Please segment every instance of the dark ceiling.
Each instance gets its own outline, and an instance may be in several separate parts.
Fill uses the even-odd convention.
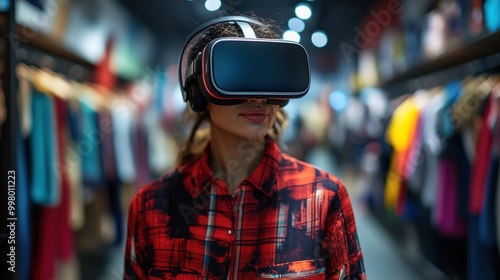
[[[205,0],[145,0],[141,1],[131,0],[119,0],[123,5],[156,36],[163,48],[180,50],[187,36],[199,24],[222,15],[223,13],[230,14],[234,12],[245,13],[252,12],[261,17],[274,19],[283,29],[287,29],[287,23],[290,18],[295,16],[294,11],[296,5],[300,2],[308,3],[312,10],[312,17],[305,21],[307,27],[301,34],[301,42],[310,54],[313,67],[328,71],[335,67],[339,51],[340,42],[352,43],[355,34],[354,27],[358,26],[362,18],[368,14],[378,0],[317,0],[313,1],[279,0],[222,0],[222,6],[218,11],[212,12],[207,11],[204,6]],[[319,49],[313,46],[309,40],[312,32],[319,29],[324,31],[328,34],[329,40],[326,47]]]

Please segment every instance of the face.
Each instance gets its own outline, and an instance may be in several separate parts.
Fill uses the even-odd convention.
[[[250,99],[243,103],[235,105],[217,105],[209,103],[207,108],[211,118],[211,126],[212,132],[223,134],[222,136],[235,137],[246,139],[259,140],[263,139],[275,121],[279,105],[274,105],[267,103],[263,103],[265,99]]]

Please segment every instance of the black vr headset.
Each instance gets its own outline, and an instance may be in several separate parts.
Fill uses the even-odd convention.
[[[180,57],[179,64],[179,79],[184,102],[188,102],[193,111],[200,112],[206,109],[207,101],[219,105],[229,105],[241,103],[249,99],[266,99],[269,103],[283,106],[287,104],[289,99],[294,99],[302,97],[308,92],[310,84],[310,72],[308,55],[306,51],[300,44],[290,41],[275,39],[257,39],[250,24],[263,25],[263,23],[253,19],[241,16],[226,16],[208,22],[198,28],[189,36]],[[224,22],[228,22],[237,25],[243,33],[244,37],[221,37],[210,41],[196,57],[192,62],[188,63],[189,56],[206,29],[212,26]]]

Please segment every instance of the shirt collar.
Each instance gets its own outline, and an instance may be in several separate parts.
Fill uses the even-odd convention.
[[[282,155],[281,151],[275,142],[268,137],[269,141],[266,144],[264,155],[254,171],[245,181],[259,190],[267,196],[270,197],[278,184],[279,179],[278,175],[280,163],[282,159]],[[209,145],[207,145],[200,159],[195,162],[189,172],[192,176],[186,178],[187,184],[192,186],[192,195],[195,197],[204,192],[211,183],[217,179],[209,165]]]

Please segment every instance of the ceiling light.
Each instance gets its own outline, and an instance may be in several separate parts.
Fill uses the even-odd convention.
[[[283,39],[293,41],[299,43],[300,41],[300,36],[296,31],[290,30],[286,30],[283,35]]]
[[[207,0],[205,3],[205,8],[209,11],[214,11],[218,10],[221,6],[221,1],[219,0]]]
[[[307,4],[298,4],[295,9],[295,13],[298,18],[303,19],[305,20],[310,18],[312,14],[312,12],[310,8]]]
[[[327,44],[328,40],[327,35],[322,31],[317,31],[313,33],[311,37],[311,42],[312,40],[313,45],[319,48],[323,47]]]
[[[337,90],[332,92],[329,96],[329,102],[331,107],[336,111],[342,111],[347,107],[348,99],[348,95],[343,91],[342,91]]]
[[[292,30],[298,32],[302,32],[305,28],[305,23],[301,19],[294,17],[288,21],[288,27]]]

